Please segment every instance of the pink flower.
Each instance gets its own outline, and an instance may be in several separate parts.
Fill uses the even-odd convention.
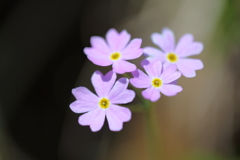
[[[144,68],[148,75],[145,74],[145,73],[138,69],[131,74],[135,77],[130,79],[130,82],[134,87],[139,88],[147,88],[146,90],[142,91],[142,95],[145,99],[149,99],[153,102],[157,101],[160,97],[160,92],[167,96],[173,96],[177,94],[178,92],[182,91],[182,87],[170,83],[176,80],[181,76],[181,72],[176,71],[176,65],[171,65],[165,68],[165,70],[162,66],[162,64],[160,61],[156,61],[156,62],[148,64],[149,65],[143,65]]]
[[[173,32],[169,29],[168,28],[164,28],[162,32],[162,34],[158,33],[153,33],[151,36],[153,43],[160,47],[162,51],[158,49],[151,47],[145,47],[144,50],[144,54],[148,56],[150,56],[146,59],[151,62],[155,61],[156,60],[161,60],[164,64],[165,62],[164,67],[170,65],[175,64],[177,65],[177,69],[186,77],[194,77],[197,75],[196,74],[195,70],[199,70],[203,68],[203,64],[201,60],[197,59],[187,58],[186,57],[200,54],[202,52],[203,48],[203,44],[199,42],[193,42],[194,38],[192,34],[186,34],[181,37],[178,43],[175,48],[175,40]]]
[[[84,48],[84,52],[87,56],[89,60],[93,62],[95,64],[101,66],[107,66],[112,65],[113,69],[113,71],[119,74],[122,74],[126,72],[131,72],[135,70],[136,70],[136,66],[133,64],[125,60],[130,60],[135,59],[141,56],[144,50],[140,48],[142,41],[142,39],[137,39],[139,38],[134,39],[128,43],[131,37],[129,33],[128,34],[126,30],[124,30],[119,33],[114,29],[111,29],[107,32],[106,37],[106,42],[102,37],[96,36],[92,36],[90,40],[92,47],[88,47]]]
[[[112,71],[108,72],[105,76],[99,71],[95,71],[91,79],[92,83],[97,94],[97,96],[90,91],[85,87],[79,87],[72,90],[73,94],[77,100],[70,104],[71,110],[76,113],[86,113],[82,115],[78,119],[79,124],[84,126],[88,124],[93,132],[99,131],[103,126],[105,119],[105,115],[107,118],[110,130],[115,131],[120,131],[123,126],[123,122],[128,122],[131,118],[131,111],[127,108],[116,105],[117,104],[125,104],[131,102],[135,96],[135,92],[127,89],[128,84],[129,82],[127,78],[120,78],[115,84],[116,78],[116,74]]]

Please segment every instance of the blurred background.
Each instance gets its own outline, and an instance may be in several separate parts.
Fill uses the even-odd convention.
[[[100,132],[92,133],[88,127],[79,125],[77,121],[79,115],[72,112],[69,108],[69,104],[75,100],[71,93],[72,87],[85,86],[93,89],[90,83],[90,78],[94,70],[100,69],[105,73],[112,68],[95,66],[88,60],[83,52],[84,47],[90,46],[90,37],[96,35],[104,37],[108,29],[115,28],[119,31],[126,29],[135,38],[143,38],[142,47],[149,46],[154,46],[149,36],[154,32],[160,32],[163,27],[168,27],[174,31],[177,41],[184,33],[192,33],[196,40],[204,43],[205,48],[201,55],[193,57],[202,60],[205,66],[203,70],[197,71],[197,76],[193,78],[181,77],[178,83],[185,89],[175,97],[168,97],[162,96],[154,108],[153,114],[157,117],[157,122],[165,151],[166,160],[235,160],[240,159],[240,10],[240,0],[73,0],[69,1],[7,0],[0,0],[0,160],[136,160],[149,160],[146,142],[144,124],[144,116],[142,112],[134,112],[131,122],[124,123],[123,131],[117,132],[110,132],[106,123]]]

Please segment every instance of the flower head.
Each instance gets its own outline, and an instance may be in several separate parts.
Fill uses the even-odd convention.
[[[160,92],[167,96],[173,96],[177,94],[178,92],[182,91],[182,87],[179,86],[172,83],[173,82],[177,80],[181,75],[181,73],[177,71],[176,70],[176,65],[171,65],[165,68],[162,67],[162,63],[160,61],[156,61],[147,65],[143,65],[144,68],[148,75],[145,74],[145,73],[138,69],[131,74],[135,77],[130,79],[130,83],[137,88],[147,88],[146,90],[142,91],[142,95],[145,99],[149,99],[153,102],[157,101],[160,97]]]
[[[199,70],[203,68],[203,64],[201,60],[197,59],[187,58],[186,57],[200,54],[202,52],[203,48],[203,44],[199,42],[193,42],[194,38],[192,34],[186,34],[181,37],[178,43],[175,48],[175,40],[173,32],[169,29],[168,28],[164,28],[162,32],[162,34],[158,33],[152,33],[151,38],[154,44],[155,44],[163,50],[161,50],[151,47],[145,47],[144,49],[144,53],[146,56],[150,56],[146,59],[151,62],[158,60],[162,61],[164,63],[164,67],[175,64],[177,65],[177,69],[186,77],[195,77],[196,75],[195,70]]]
[[[70,104],[71,110],[76,113],[86,113],[79,117],[78,121],[80,125],[89,125],[93,132],[99,131],[103,126],[105,119],[105,115],[107,118],[110,130],[115,131],[119,131],[122,129],[123,123],[129,121],[131,118],[131,111],[127,108],[116,105],[117,104],[125,104],[131,102],[135,96],[135,92],[127,89],[128,84],[129,82],[127,78],[120,78],[115,84],[116,78],[116,74],[112,71],[108,72],[105,76],[99,71],[95,71],[91,79],[93,85],[97,95],[94,94],[85,87],[79,87],[72,90],[73,94],[77,100]]]
[[[102,66],[107,66],[112,65],[113,69],[113,71],[119,74],[122,74],[126,72],[131,72],[135,70],[136,70],[136,66],[129,62],[125,60],[128,60],[135,59],[141,56],[144,50],[140,48],[142,41],[142,40],[137,38],[129,42],[131,36],[130,35],[126,30],[124,30],[119,33],[114,29],[111,29],[107,32],[106,37],[106,42],[102,37],[96,36],[92,36],[90,40],[92,47],[88,47],[84,48],[84,52],[87,56],[89,60],[93,62],[94,64]]]

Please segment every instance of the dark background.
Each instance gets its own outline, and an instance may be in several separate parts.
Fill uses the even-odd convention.
[[[3,153],[3,157],[15,160],[27,159],[46,160],[55,160],[59,159],[63,160],[96,159],[98,143],[101,139],[103,130],[94,134],[86,127],[79,127],[76,120],[79,115],[73,114],[69,108],[71,94],[71,89],[75,87],[76,80],[87,57],[83,54],[83,48],[90,45],[89,42],[90,36],[95,35],[104,36],[107,30],[115,25],[121,23],[125,18],[138,12],[141,7],[141,0],[134,4],[133,1],[127,0],[118,1],[112,0],[83,0],[57,1],[19,0],[15,1],[11,0],[0,0],[0,93],[1,117],[1,128],[7,136],[5,141],[6,146],[2,146]],[[68,137],[61,138],[63,133],[63,125],[72,125],[65,122],[66,114],[71,114],[74,118],[74,133],[68,132]]]

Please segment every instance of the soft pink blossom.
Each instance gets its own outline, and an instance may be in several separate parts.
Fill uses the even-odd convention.
[[[171,65],[165,68],[162,67],[162,63],[160,61],[156,61],[147,65],[143,65],[144,68],[148,75],[145,74],[145,73],[138,69],[131,74],[135,77],[130,79],[130,82],[134,87],[139,88],[148,88],[142,91],[142,95],[145,99],[149,99],[153,102],[157,101],[160,97],[160,92],[165,95],[168,96],[173,96],[182,91],[182,87],[179,86],[172,83],[173,82],[177,80],[181,75],[181,73],[177,71],[176,70],[176,65]]]
[[[136,38],[130,41],[130,34],[125,30],[124,30],[119,33],[114,29],[110,29],[107,33],[106,36],[106,42],[102,37],[96,36],[92,36],[90,40],[91,46],[93,47],[88,47],[84,48],[84,52],[87,56],[89,60],[93,62],[95,64],[101,66],[107,66],[112,65],[113,71],[119,74],[122,74],[126,72],[131,72],[135,70],[136,70],[136,66],[133,64],[125,60],[130,60],[135,59],[141,56],[144,50],[140,48],[142,41],[142,39]]]
[[[171,29],[165,28],[164,28],[161,33],[154,33],[150,36],[154,44],[155,44],[162,49],[160,50],[149,46],[144,48],[144,55],[148,56],[146,60],[150,61],[150,63],[154,61],[159,60],[163,62],[164,63],[164,67],[175,64],[177,65],[177,69],[186,77],[194,77],[197,75],[196,74],[195,70],[199,70],[203,68],[203,64],[201,60],[197,59],[187,58],[189,56],[197,55],[201,53],[203,49],[203,44],[200,42],[195,42],[192,34],[186,34],[181,37],[177,45],[175,47],[175,39],[174,34]]]
[[[72,94],[73,94],[77,100],[70,104],[71,110],[76,113],[85,113],[80,116],[78,121],[81,126],[89,125],[93,132],[99,131],[103,126],[105,119],[105,115],[107,118],[110,130],[115,131],[120,131],[123,126],[123,122],[128,122],[131,118],[131,112],[128,108],[122,107],[116,104],[125,104],[131,102],[135,96],[135,92],[127,89],[129,81],[127,78],[121,78],[116,82],[116,74],[112,71],[108,72],[105,76],[99,71],[95,71],[91,79],[93,85],[97,95],[94,94],[85,87],[79,87],[72,90]]]

